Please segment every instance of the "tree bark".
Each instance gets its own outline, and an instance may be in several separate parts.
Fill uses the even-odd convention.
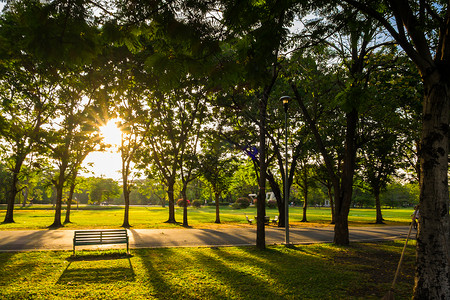
[[[374,191],[375,200],[376,208],[376,224],[384,224],[384,220],[382,216],[381,205],[380,197],[380,193],[379,190],[375,190],[377,191]]]
[[[308,199],[308,195],[307,190],[304,194],[303,212],[303,214],[301,222],[307,222],[307,215]]]
[[[332,186],[330,185],[327,186],[328,195],[330,203],[331,217],[331,224],[335,224],[335,207],[333,195],[332,190]]]
[[[129,168],[129,164],[125,164],[125,160],[123,158],[122,167],[122,172],[123,188],[124,202],[125,206],[124,213],[124,218],[123,223],[121,227],[127,228],[131,227],[129,223],[129,216],[130,194],[130,190],[128,180]]]
[[[356,147],[355,142],[356,128],[358,117],[357,109],[353,109],[348,113],[346,115],[347,122],[346,129],[345,150],[340,188],[335,190],[335,230],[334,243],[340,245],[348,245],[349,243],[348,216],[350,208],[351,202],[353,183],[353,178],[355,166],[356,154]]]
[[[166,223],[176,223],[175,216],[175,207],[174,194],[174,190],[175,180],[170,179],[169,181],[168,179],[168,186],[167,184],[168,189],[167,191],[169,203],[168,202],[169,210],[169,217]]]
[[[259,101],[260,127],[259,137],[260,155],[260,160],[259,158],[260,166],[259,191],[257,203],[257,232],[256,245],[258,249],[263,250],[266,248],[265,241],[265,209],[266,195],[265,195],[267,163],[266,158],[266,136],[265,132],[266,122],[267,98],[267,94],[265,93]]]
[[[61,222],[62,211],[62,206],[63,192],[65,180],[65,174],[67,167],[67,163],[63,162],[63,163],[59,168],[59,173],[57,181],[53,183],[55,183],[56,193],[55,212],[54,221],[49,227],[50,228],[58,228],[64,226]]]
[[[281,192],[279,184],[276,181],[273,175],[270,171],[268,171],[267,178],[268,181],[272,191],[274,193],[277,203],[277,207],[279,216],[278,227],[283,228],[285,227],[285,212],[284,201]]]
[[[188,204],[186,192],[186,187],[183,187],[182,191],[182,198],[184,203],[183,204],[183,224],[181,224],[185,227],[188,227],[188,215],[187,208]]]
[[[220,214],[219,197],[219,193],[217,192],[213,193],[215,194],[215,204],[216,218],[215,223],[221,223],[220,218]]]
[[[420,213],[419,222],[419,229],[417,241],[416,272],[414,295],[414,299],[450,299],[449,264],[450,255],[449,250],[449,202],[448,179],[448,125],[450,93],[448,81],[448,77],[433,74],[424,80],[425,88],[425,96],[423,106],[423,126],[422,130],[420,164],[421,168],[421,188],[419,209]]]
[[[7,205],[7,209],[5,217],[3,223],[14,223],[14,209],[15,199],[18,192],[17,186],[19,179],[18,181],[18,176],[25,158],[20,157],[22,156],[17,156],[15,162],[14,168],[12,173],[11,190],[9,194]]]
[[[71,210],[71,206],[74,192],[75,188],[75,181],[71,182],[68,196],[67,203],[66,212],[65,217],[64,224],[71,223],[70,218]]]

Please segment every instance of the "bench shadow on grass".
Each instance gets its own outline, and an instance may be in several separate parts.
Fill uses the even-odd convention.
[[[84,254],[75,256],[67,257],[68,265],[61,275],[56,284],[98,283],[108,283],[124,281],[129,282],[135,281],[135,273],[130,259],[130,255],[118,253],[112,253],[108,254]]]

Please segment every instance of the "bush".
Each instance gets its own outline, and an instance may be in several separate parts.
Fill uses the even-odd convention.
[[[233,208],[238,209],[244,209],[249,207],[250,203],[250,199],[243,197],[242,198],[238,198],[234,204],[232,206]]]
[[[193,200],[192,205],[192,206],[196,208],[200,208],[202,204],[202,201],[198,200]]]
[[[178,199],[177,201],[177,205],[180,207],[184,207],[184,200],[182,199]],[[191,201],[187,200],[187,206],[190,206],[190,202]]]
[[[277,201],[275,200],[269,200],[267,203],[268,208],[276,208],[277,206]]]

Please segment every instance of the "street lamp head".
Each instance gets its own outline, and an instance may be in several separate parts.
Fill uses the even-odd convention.
[[[283,104],[287,104],[291,98],[290,96],[283,96],[281,97],[280,98],[280,102],[281,100]]]
[[[284,110],[287,114],[289,100],[292,98],[289,96],[282,96],[281,98],[280,96],[280,101],[282,102],[284,107]]]

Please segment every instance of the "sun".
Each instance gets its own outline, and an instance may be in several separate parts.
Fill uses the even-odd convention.
[[[116,148],[121,145],[122,133],[119,127],[118,128],[118,124],[120,124],[121,119],[115,118],[117,119],[110,119],[105,125],[100,127],[100,133],[104,143],[111,146],[111,147]]]

